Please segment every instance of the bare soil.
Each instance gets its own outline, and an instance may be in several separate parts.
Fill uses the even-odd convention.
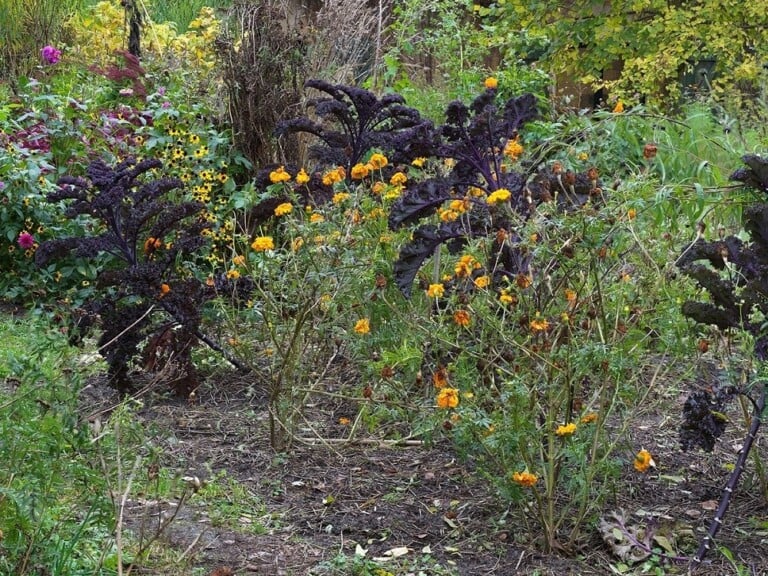
[[[384,574],[549,575],[614,574],[621,561],[616,547],[607,543],[596,526],[587,529],[593,534],[583,549],[544,555],[519,520],[518,510],[509,510],[468,462],[460,461],[448,440],[402,446],[381,443],[358,436],[358,442],[338,442],[347,431],[337,420],[348,407],[321,404],[312,408],[313,444],[296,442],[289,452],[277,453],[270,448],[267,430],[267,408],[256,376],[249,379],[225,372],[208,378],[192,402],[169,398],[152,391],[144,395],[139,417],[162,449],[161,465],[182,476],[204,480],[224,471],[264,505],[232,523],[215,522],[193,496],[163,532],[162,541],[188,562],[189,574],[288,575],[358,574],[349,568],[330,569],[329,561],[365,549],[367,559],[403,554],[380,564]],[[734,405],[733,422],[712,454],[680,451],[677,436],[679,414],[690,383],[679,383],[657,398],[630,437],[628,446],[643,446],[653,453],[657,466],[645,476],[632,469],[633,451],[622,454],[627,463],[617,492],[610,496],[602,517],[614,523],[617,512],[638,539],[662,536],[673,545],[676,555],[691,556],[709,524],[744,435],[738,408]],[[768,505],[761,495],[752,459],[726,515],[718,540],[751,575],[768,575]],[[127,508],[126,526],[141,531],[140,520],[162,508],[168,514],[174,503],[134,502]],[[94,381],[83,393],[91,415],[115,400],[104,381]],[[738,572],[722,554],[714,550],[696,574],[721,576]],[[688,574],[687,563],[659,560],[645,574]],[[754,450],[768,463],[767,442],[759,439]],[[146,574],[167,574],[157,565],[140,570]],[[631,565],[628,574],[640,574],[642,562]],[[318,437],[333,440],[324,444]]]

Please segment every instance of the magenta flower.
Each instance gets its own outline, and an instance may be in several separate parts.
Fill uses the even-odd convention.
[[[60,59],[61,55],[61,51],[47,44],[41,51],[41,55],[44,61],[49,64],[56,64]]]
[[[28,232],[24,231],[19,234],[18,240],[18,244],[22,249],[26,250],[34,247],[35,241],[33,235]]]

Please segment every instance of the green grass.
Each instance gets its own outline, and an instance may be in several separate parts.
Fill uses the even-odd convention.
[[[159,23],[166,22],[175,22],[177,33],[182,33],[186,31],[190,23],[199,13],[201,8],[206,7],[210,7],[219,10],[230,8],[234,1],[230,0],[165,0],[153,2],[149,8],[149,11],[154,21]]]

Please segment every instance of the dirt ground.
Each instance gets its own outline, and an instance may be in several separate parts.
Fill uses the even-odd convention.
[[[223,471],[263,505],[233,524],[215,522],[193,496],[164,531],[162,539],[188,561],[189,573],[218,576],[259,574],[292,576],[359,574],[339,565],[342,554],[349,560],[365,549],[365,559],[381,558],[379,575],[547,575],[616,574],[621,560],[595,527],[589,545],[571,554],[542,554],[525,539],[525,533],[511,519],[518,516],[506,508],[468,463],[459,460],[446,440],[431,446],[419,445],[397,446],[374,443],[295,444],[289,453],[276,453],[269,447],[266,404],[263,395],[249,393],[257,383],[229,373],[208,378],[192,403],[147,393],[139,415],[148,430],[156,431],[155,443],[162,449],[161,465],[189,478],[204,480]],[[652,403],[670,412],[645,415],[628,443],[650,449],[658,466],[644,476],[632,471],[630,452],[620,492],[611,496],[603,517],[613,522],[612,512],[623,513],[628,529],[640,539],[656,534],[671,542],[677,555],[693,555],[698,538],[706,531],[742,438],[743,429],[731,425],[712,454],[680,451],[676,429],[685,395],[684,382]],[[751,460],[724,521],[717,543],[732,551],[735,561],[754,575],[768,574],[768,505],[760,494]],[[324,438],[343,437],[337,405],[314,407],[313,423]],[[736,568],[719,552],[713,551],[696,574],[709,575],[737,574]],[[111,397],[105,383],[96,381],[83,392],[90,411],[109,404]],[[686,563],[660,560],[643,574],[684,574],[689,571]],[[150,504],[135,502],[127,508],[127,525],[138,531],[138,519],[147,517]],[[756,448],[765,463],[768,457],[765,439],[759,439]],[[623,573],[640,574],[642,562],[632,565]],[[154,502],[150,505],[170,510],[171,504]],[[160,574],[158,566],[137,573]],[[264,528],[252,531],[253,522]]]

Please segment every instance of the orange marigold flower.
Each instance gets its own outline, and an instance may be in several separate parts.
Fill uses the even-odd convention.
[[[161,284],[160,289],[161,297],[167,294],[171,291],[171,289],[169,285],[165,283]]]
[[[538,479],[537,476],[527,471],[521,472],[515,472],[512,476],[512,480],[516,483],[524,487],[533,487],[536,483]]]
[[[646,143],[643,149],[643,156],[646,160],[650,160],[656,157],[657,151],[657,146],[652,143]]]
[[[382,193],[386,188],[386,184],[382,181],[378,181],[373,184],[372,189],[371,189],[374,194],[378,195]]]
[[[545,318],[541,318],[537,313],[536,317],[530,321],[529,326],[532,332],[543,332],[548,330],[550,326],[549,322]]]
[[[624,105],[622,101],[618,100],[613,110],[613,113],[619,114],[624,112]]]
[[[498,85],[498,82],[497,78],[493,77],[489,77],[484,80],[484,84],[485,88],[490,90],[497,89]]]
[[[471,274],[474,269],[480,268],[480,264],[475,260],[473,256],[469,255],[465,255],[460,258],[454,269],[455,273],[457,277],[467,277]]]
[[[378,170],[384,167],[388,164],[388,159],[382,154],[378,153],[374,153],[370,158],[369,162],[374,169]]]
[[[580,419],[580,423],[585,424],[596,422],[598,418],[598,414],[596,413],[590,413],[585,415]]]
[[[469,326],[471,319],[469,312],[465,310],[456,310],[453,315],[453,319],[456,324],[460,326],[465,327]]]
[[[306,171],[302,168],[296,176],[296,180],[297,184],[302,185],[306,184],[310,181],[310,177]]]
[[[360,180],[368,176],[370,169],[370,165],[359,163],[352,167],[350,172],[352,180]]]
[[[327,172],[322,176],[322,183],[327,186],[330,186],[338,182],[340,182],[344,179],[346,175],[345,171],[342,166],[335,169]]]
[[[633,464],[636,471],[643,473],[647,471],[650,467],[655,467],[655,463],[650,453],[646,449],[642,449],[635,455]]]
[[[627,216],[629,220],[632,220],[636,218],[637,212],[635,208],[630,208],[627,212]]]
[[[459,212],[449,209],[438,209],[438,215],[441,221],[446,222],[450,222],[454,221],[459,218],[460,214]]]
[[[286,203],[282,203],[277,206],[274,211],[275,216],[279,217],[291,213],[293,207],[291,203],[287,202]]]
[[[274,250],[274,242],[272,237],[268,236],[262,236],[254,239],[253,243],[251,244],[251,248],[255,251],[260,252],[268,250]]]
[[[149,254],[155,250],[161,248],[163,243],[160,239],[149,237],[144,244],[144,253]]]
[[[493,205],[500,202],[504,202],[508,200],[512,196],[509,190],[504,188],[500,188],[495,191],[488,196],[486,200],[488,204]]]
[[[284,166],[280,166],[279,168],[269,173],[270,182],[275,183],[279,183],[288,181],[291,179],[291,175],[287,172],[285,170]]]
[[[236,266],[244,266],[245,264],[245,257],[242,255],[237,255],[232,258],[232,263]]]
[[[476,287],[482,289],[486,288],[490,284],[490,280],[489,276],[485,275],[483,275],[474,279],[473,282]]]
[[[226,274],[226,278],[231,280],[235,280],[239,278],[240,278],[241,275],[239,271],[235,269],[230,269]]]
[[[370,333],[370,322],[368,318],[363,318],[358,320],[354,326],[354,330],[357,334],[364,335]]]
[[[310,217],[310,223],[320,223],[324,221],[325,221],[325,219],[323,215],[319,213],[312,213]]]
[[[304,244],[305,243],[303,238],[301,237],[296,237],[296,238],[292,240],[291,247],[291,248],[293,252],[297,252]]]
[[[390,179],[390,184],[394,186],[399,186],[404,184],[407,180],[407,176],[402,172],[395,172]]]
[[[426,292],[427,296],[430,298],[440,298],[444,295],[445,289],[442,283],[437,283],[435,284],[430,284]]]
[[[518,287],[522,289],[525,289],[531,286],[533,282],[531,276],[527,274],[520,273],[516,275],[515,282]]]
[[[438,408],[445,409],[456,408],[459,403],[459,394],[457,388],[444,387],[439,392],[436,400]]]
[[[564,437],[573,435],[576,431],[577,427],[575,423],[571,423],[564,425],[560,425],[556,428],[555,433],[558,436]]]
[[[567,288],[564,291],[564,295],[566,300],[571,303],[576,301],[577,297],[577,293],[573,289]]]
[[[503,154],[509,158],[513,161],[515,161],[523,154],[524,148],[519,142],[517,138],[509,140],[505,146]]]
[[[433,374],[432,378],[434,387],[440,389],[444,388],[448,386],[448,373],[445,367],[439,365],[437,369]]]
[[[349,418],[345,417],[341,417],[338,419],[338,423],[343,426],[346,426],[350,424],[351,422],[351,420]]]

